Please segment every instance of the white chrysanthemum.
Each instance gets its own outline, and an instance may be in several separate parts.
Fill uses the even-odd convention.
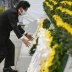
[[[52,50],[49,46],[48,48],[48,42],[50,41],[46,36],[46,29],[41,28],[40,32],[37,34],[38,38],[38,43],[36,51],[34,55],[33,56],[32,61],[31,59],[31,63],[29,67],[30,70],[31,69],[31,70],[32,71],[28,70],[27,72],[34,72],[38,72],[42,63],[44,59],[48,58]],[[33,68],[32,70],[31,67],[32,68]]]

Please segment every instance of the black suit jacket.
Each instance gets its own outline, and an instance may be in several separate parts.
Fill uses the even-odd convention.
[[[18,18],[18,14],[16,9],[14,8],[12,9],[10,9],[6,11],[0,15],[0,46],[2,42],[3,43],[7,40],[8,40],[10,36],[10,33],[13,29],[18,38],[22,37],[22,35],[25,31],[22,29],[20,25],[18,26],[17,27]]]

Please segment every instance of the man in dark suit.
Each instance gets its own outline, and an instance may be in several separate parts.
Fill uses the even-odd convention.
[[[20,25],[17,25],[18,20],[18,16],[21,15],[25,14],[28,9],[30,6],[30,4],[26,1],[20,1],[16,8],[13,8],[6,11],[0,15],[0,64],[5,57],[4,69],[3,67],[3,72],[19,72],[16,70],[14,70],[10,67],[13,66],[14,66],[14,56],[15,52],[14,54],[15,50],[15,47],[11,40],[9,39],[10,35],[10,33],[13,29],[18,38],[22,40],[25,44],[27,46],[31,45],[30,44],[30,40],[32,40],[33,39],[31,35],[27,33],[22,29]]]

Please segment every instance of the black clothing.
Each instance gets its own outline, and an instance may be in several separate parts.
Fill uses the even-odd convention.
[[[0,63],[5,57],[5,63],[6,65],[10,65],[13,66],[14,64],[14,55],[15,49],[14,45],[9,38],[10,37],[10,33],[13,29],[18,38],[22,37],[23,33],[25,32],[21,27],[20,25],[17,25],[18,19],[18,14],[16,9],[14,8],[12,9],[10,9],[1,14],[0,15]]]
[[[17,70],[13,70],[10,66],[9,68],[5,68],[4,67],[3,72],[19,72]]]
[[[5,46],[6,52],[2,54],[0,54],[0,64],[5,57],[5,59],[4,67],[14,66],[14,62],[15,54],[15,47],[11,40],[9,38],[6,43],[6,48]]]

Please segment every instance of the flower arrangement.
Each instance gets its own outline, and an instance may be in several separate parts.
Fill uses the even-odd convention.
[[[38,44],[37,44],[35,49],[37,50],[41,50],[39,49],[44,48],[40,45],[38,45],[44,42],[44,40],[42,39],[40,39],[40,37],[42,38],[43,32],[42,32],[45,28],[45,36],[48,41],[46,45],[45,45],[47,48],[48,51],[50,47],[50,52],[47,57],[43,59],[39,72],[63,72],[65,68],[68,58],[68,53],[69,49],[72,49],[72,43],[71,45],[72,41],[72,0],[46,0],[43,2],[43,6],[45,11],[49,18],[49,20],[47,19],[42,20],[40,23],[40,27],[37,34],[38,38]],[[54,29],[50,28],[50,27],[53,23]],[[72,52],[69,53],[72,54]],[[39,33],[40,31],[40,35]]]
[[[36,43],[37,45],[36,45],[36,50],[35,50],[35,53],[33,54],[34,51],[31,51],[31,54],[33,54],[32,60],[31,61],[28,69],[27,72],[39,72],[41,65],[44,59],[48,58],[49,55],[51,51],[51,47],[48,46],[48,42],[52,42],[50,41],[51,37],[50,37],[50,32],[47,30],[48,27],[44,26],[44,23],[47,23],[47,24],[45,24],[46,25],[48,26],[47,24],[48,24],[47,22],[51,23],[47,19],[41,20],[41,22],[40,22],[40,26],[37,34],[37,37],[38,39],[37,39],[37,43]],[[34,45],[33,45],[32,49],[34,48]],[[47,34],[49,34],[49,36]],[[44,28],[43,27],[44,27]],[[48,38],[49,37],[49,38]],[[50,38],[50,39],[49,38]]]
[[[35,42],[29,52],[30,55],[33,55],[35,53],[38,43],[38,38],[39,40],[38,34],[41,30],[42,28],[47,29],[50,27],[50,21],[47,19],[43,19],[45,20],[41,20],[40,23],[38,31],[36,37]]]
[[[52,48],[52,52],[50,53],[50,57],[49,57],[43,61],[40,71],[41,72],[63,72],[67,62],[68,58],[68,56],[67,51],[72,48],[71,41],[72,43],[72,1],[70,0],[45,0],[43,4],[45,12],[46,12],[51,22],[54,26],[55,28],[50,30],[51,36],[49,35],[52,39],[49,41],[51,41],[49,45],[49,42],[48,45]]]

